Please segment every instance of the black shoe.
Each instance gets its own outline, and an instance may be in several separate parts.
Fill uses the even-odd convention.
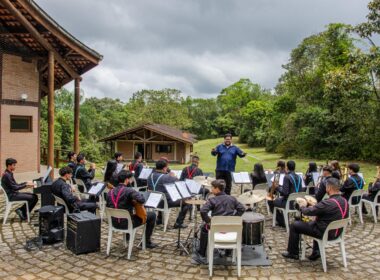
[[[154,248],[158,247],[158,245],[154,243],[150,242],[147,242],[146,244],[146,248],[150,249],[154,249]]]
[[[27,216],[26,218],[21,209],[16,209],[15,211],[16,213],[22,221],[23,221],[27,220]]]
[[[162,225],[163,224],[162,220],[156,220],[156,225]]]
[[[180,229],[178,228],[184,229],[188,227],[187,225],[183,224],[176,224],[178,223],[174,224],[173,228],[176,229]]]
[[[282,256],[286,258],[297,260],[299,259],[299,256],[294,254],[290,254],[289,252],[286,252],[282,253]]]
[[[320,253],[318,252],[311,252],[313,253],[309,256],[308,257],[308,258],[310,261],[314,261],[320,258]]]

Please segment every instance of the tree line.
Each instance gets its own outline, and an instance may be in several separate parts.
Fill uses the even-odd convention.
[[[265,147],[268,152],[280,152],[286,156],[304,156],[316,158],[330,158],[380,161],[380,130],[378,125],[380,118],[380,50],[374,38],[380,34],[380,0],[374,0],[369,3],[368,8],[367,22],[354,26],[338,23],[328,25],[324,31],[305,38],[290,54],[289,61],[283,67],[285,71],[280,78],[274,90],[268,90],[248,79],[242,79],[222,90],[216,98],[200,98],[184,97],[178,89],[144,90],[136,92],[126,103],[118,99],[89,97],[81,101],[80,116],[80,138],[81,150],[86,153],[91,160],[97,161],[104,160],[105,152],[103,145],[97,141],[106,136],[145,122],[151,122],[165,124],[186,130],[197,135],[199,140],[218,137],[228,132],[238,136],[240,142],[253,146]],[[73,93],[64,88],[56,92],[55,144],[63,149],[71,149],[73,141]],[[41,138],[42,146],[46,146],[47,138],[47,102],[43,99],[41,114]]]

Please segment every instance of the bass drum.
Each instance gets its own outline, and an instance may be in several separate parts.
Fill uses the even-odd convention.
[[[242,244],[247,245],[262,245],[265,218],[263,214],[251,212],[246,212],[242,215],[243,221],[242,243]]]

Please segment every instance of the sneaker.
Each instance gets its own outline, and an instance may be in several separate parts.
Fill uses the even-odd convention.
[[[154,248],[158,247],[158,245],[154,243],[153,243],[150,241],[146,243],[146,248],[150,249],[154,249]]]
[[[27,216],[26,218],[21,209],[16,209],[15,211],[16,213],[22,221],[27,220]]]
[[[318,252],[311,252],[313,253],[309,256],[308,257],[308,258],[310,261],[314,261],[320,258],[320,253]]]
[[[176,229],[180,229],[178,228],[184,229],[188,227],[187,225],[183,224],[176,224],[178,223],[174,224],[173,228]]]
[[[282,256],[285,258],[297,260],[299,259],[299,256],[294,254],[292,254],[288,252],[284,252],[283,254],[282,252]]]

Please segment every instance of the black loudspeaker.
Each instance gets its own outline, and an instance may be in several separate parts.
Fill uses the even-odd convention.
[[[49,206],[44,206],[39,209],[39,234],[42,238],[43,244],[51,244],[63,241],[64,239],[64,208],[61,206],[57,206],[47,205]]]
[[[101,222],[100,218],[93,214],[84,210],[83,212],[70,214],[67,217],[67,227],[66,244],[67,248],[77,255],[80,254],[100,251]]]

